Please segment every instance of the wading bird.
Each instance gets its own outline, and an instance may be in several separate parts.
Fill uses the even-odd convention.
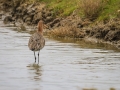
[[[44,28],[43,22],[41,19],[38,23],[38,29],[30,38],[28,44],[29,49],[33,51],[34,52],[35,62],[36,64],[36,57],[35,52],[38,51],[38,64],[39,62],[39,55],[40,51],[45,45],[45,40],[43,36],[43,26]]]

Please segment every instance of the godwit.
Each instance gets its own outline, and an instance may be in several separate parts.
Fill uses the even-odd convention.
[[[38,29],[30,38],[28,44],[29,49],[33,51],[34,51],[35,62],[36,64],[36,58],[35,51],[38,51],[38,64],[39,62],[39,56],[40,50],[44,47],[45,43],[45,40],[43,36],[43,25],[44,27],[43,22],[41,19],[38,23]]]

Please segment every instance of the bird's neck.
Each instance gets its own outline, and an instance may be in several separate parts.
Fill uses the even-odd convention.
[[[43,35],[43,23],[39,23],[38,26],[38,33],[42,35]]]

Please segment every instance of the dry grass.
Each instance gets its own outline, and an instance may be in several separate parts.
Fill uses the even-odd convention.
[[[90,1],[86,0],[81,0],[80,4],[79,5],[81,9],[82,11],[83,9],[84,16],[91,19],[96,19],[101,11],[103,7],[105,2],[102,2],[102,0],[88,0]]]
[[[59,27],[53,30],[52,30],[49,32],[50,36],[58,37],[62,37],[65,38],[63,37],[76,38],[83,38],[85,36],[84,31],[82,31],[75,27],[71,26],[66,26],[64,27]]]

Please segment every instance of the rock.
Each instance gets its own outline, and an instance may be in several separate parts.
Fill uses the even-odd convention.
[[[28,26],[29,24],[30,26],[32,19],[31,17],[27,17],[25,20],[25,24],[26,22]]]
[[[35,13],[35,9],[31,9],[26,13],[29,15],[34,15]]]
[[[99,28],[95,31],[97,32],[93,31],[95,32],[94,36],[96,38],[100,39],[104,39],[107,33],[109,32],[110,28],[108,27],[104,27],[106,28],[103,27],[101,28]]]
[[[38,13],[34,15],[32,23],[35,24],[37,24],[39,20],[44,19],[42,18],[42,14],[43,13],[39,12]]]
[[[116,46],[119,50],[120,48],[120,40],[118,41],[117,42]]]
[[[46,16],[45,22],[48,23],[52,21],[53,19],[53,17],[49,16],[47,18]]]
[[[13,3],[9,0],[5,0],[3,3],[3,5],[4,9],[5,9],[9,8],[13,6]]]
[[[16,22],[21,23],[23,23],[23,20],[20,18],[16,20]]]
[[[25,21],[28,16],[29,15],[24,15],[23,18],[23,22],[25,22]]]
[[[44,7],[41,12],[43,14],[45,14],[46,13],[46,9]]]
[[[6,24],[13,21],[12,18],[12,16],[6,16],[4,19],[4,23]]]
[[[115,41],[120,40],[120,30],[111,31],[113,30],[109,31],[107,35],[105,36],[105,40],[108,41]]]
[[[0,13],[0,19],[2,19],[2,15],[4,14]]]
[[[34,4],[32,4],[28,6],[27,9],[29,12],[30,8],[31,10]]]
[[[20,30],[22,31],[26,31],[26,27],[22,24],[20,26]]]
[[[56,28],[60,26],[60,23],[55,23],[57,24],[54,24],[53,28]]]
[[[36,14],[36,9],[37,8],[33,7],[33,4],[29,6],[28,7],[26,10],[28,15],[32,15]]]
[[[59,18],[55,18],[57,19],[53,20],[53,22],[51,22],[50,26],[53,27],[54,25],[55,24],[61,21],[60,20]]]
[[[25,20],[25,22],[30,21],[31,23],[32,18],[31,17],[27,17]]]
[[[21,12],[24,8],[21,6],[17,7],[16,10],[17,12]]]
[[[50,16],[52,15],[50,11],[47,11],[44,13],[45,17]]]

